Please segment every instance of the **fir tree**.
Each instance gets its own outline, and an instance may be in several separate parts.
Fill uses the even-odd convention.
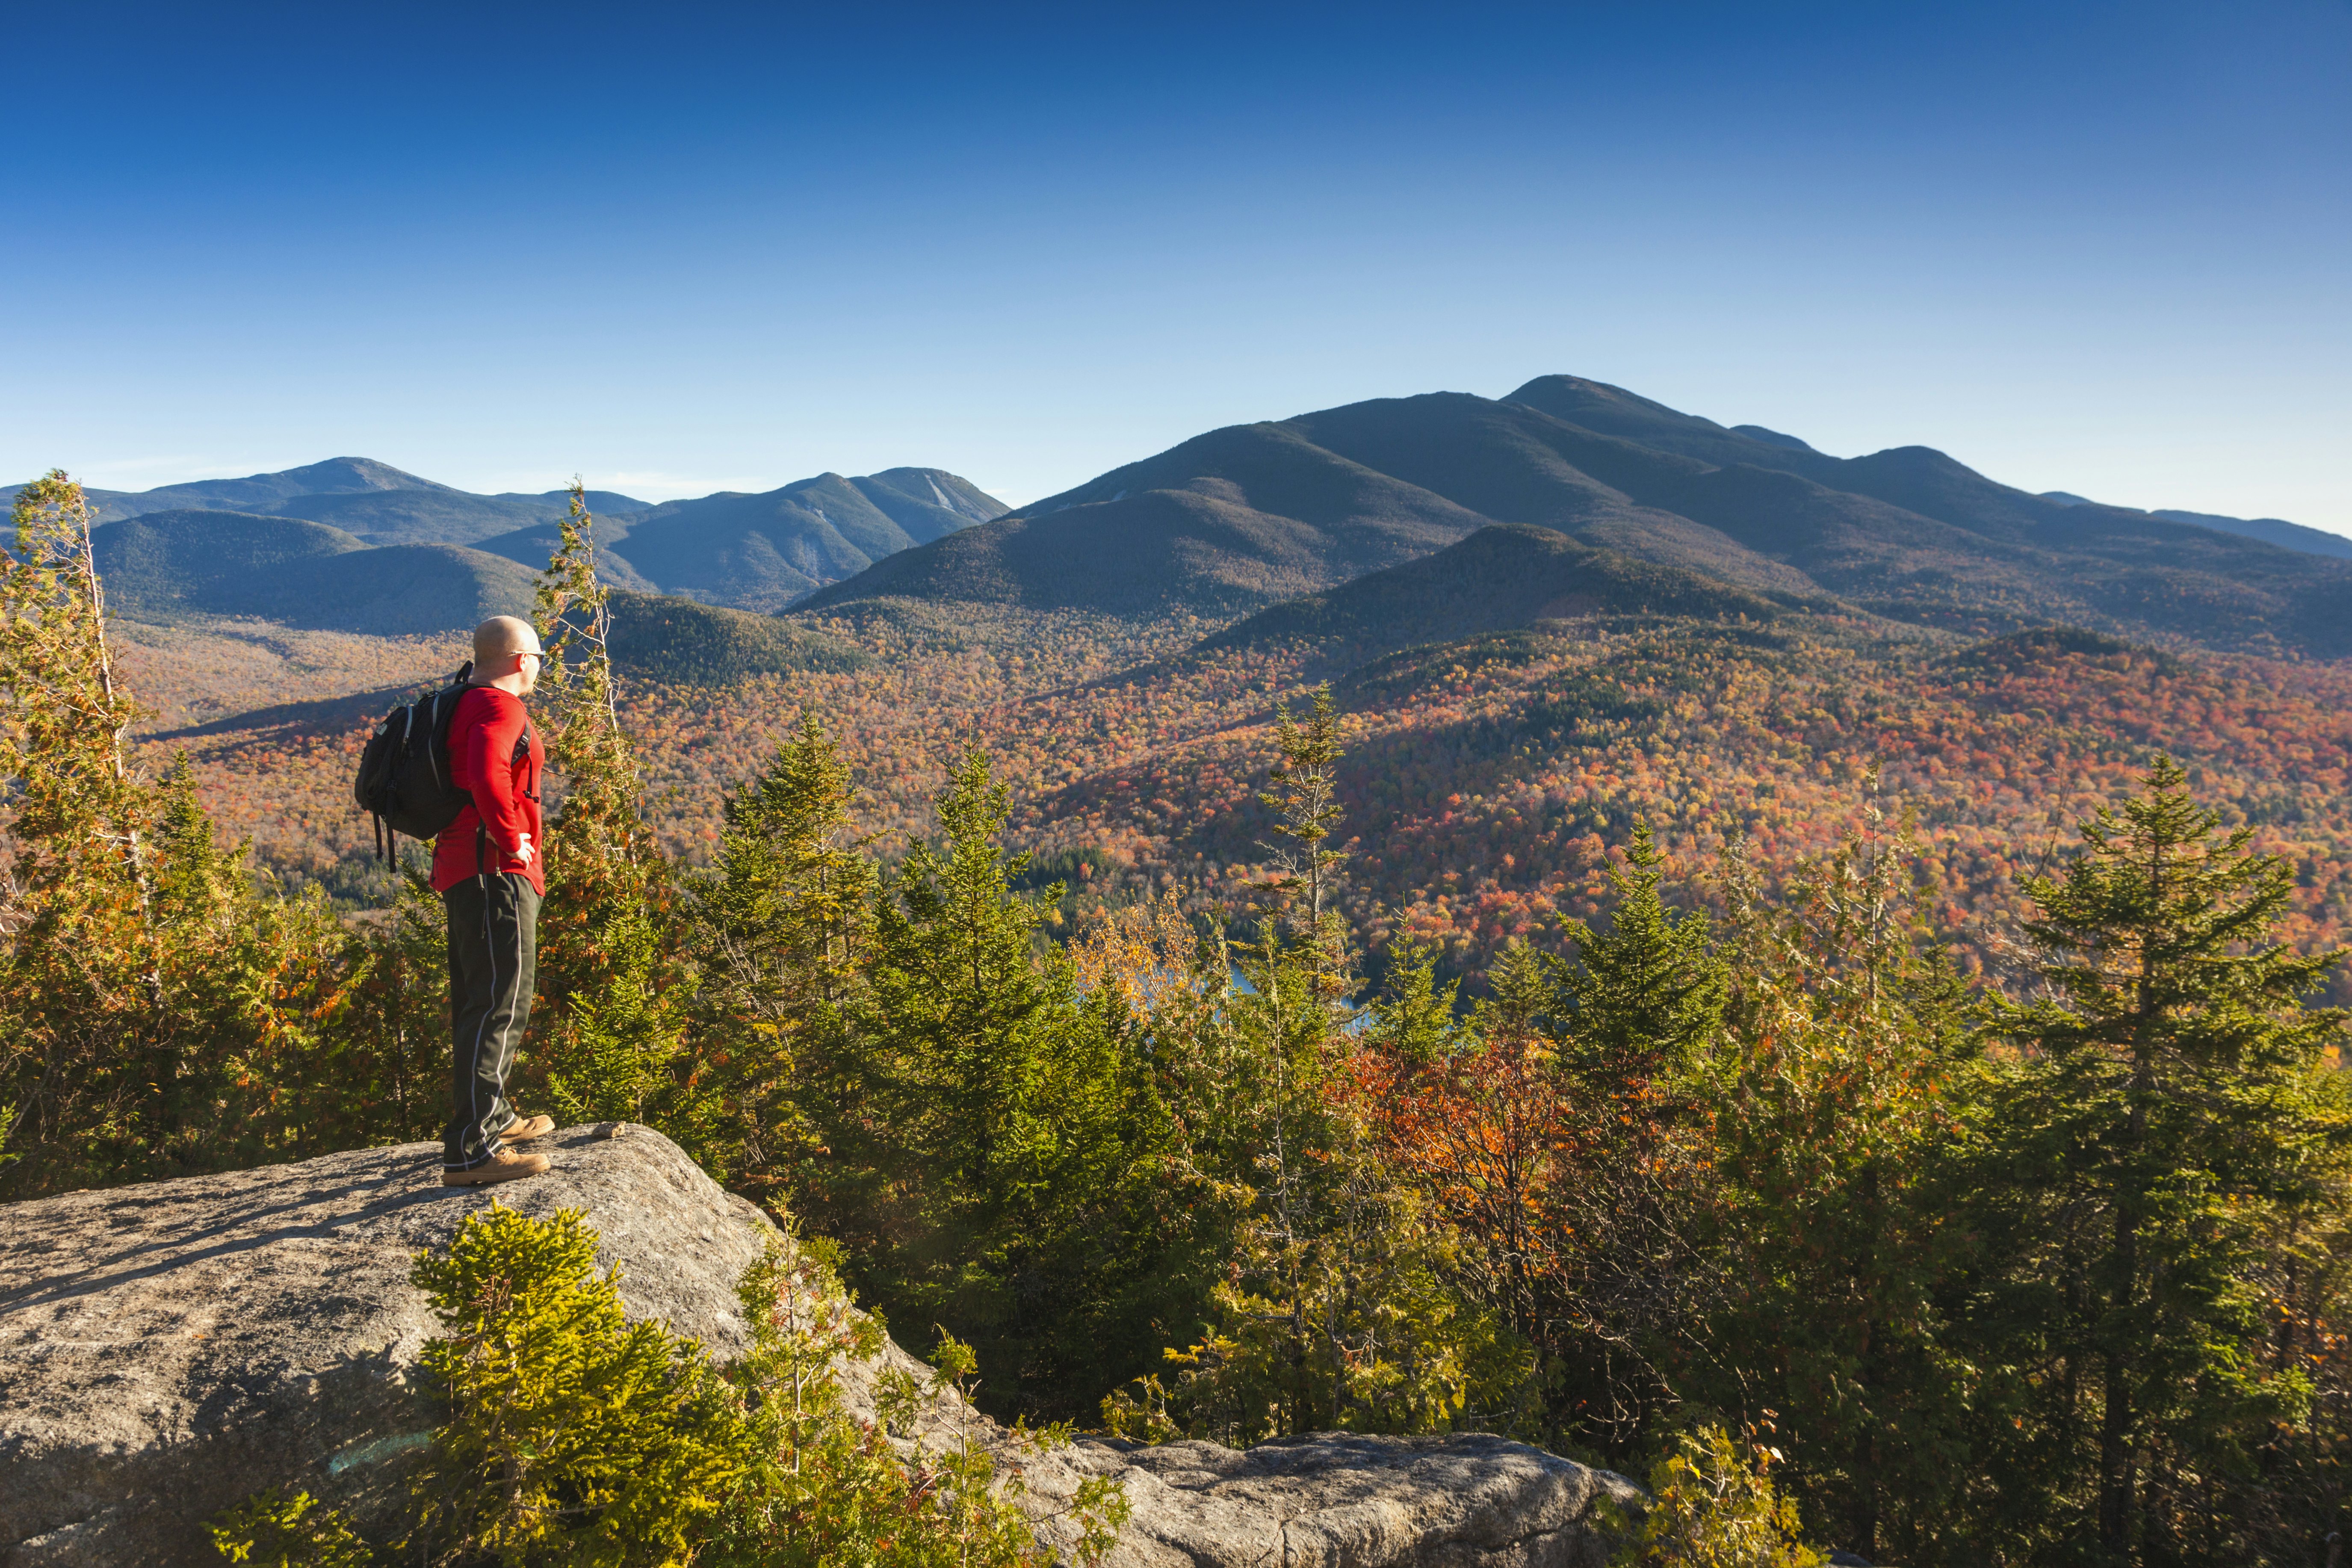
[[[2265,1231],[2322,1200],[2323,1156],[2347,1131],[2322,1077],[2345,1035],[2345,1015],[2302,1005],[2336,963],[2336,954],[2299,954],[2273,938],[2295,888],[2290,862],[2249,851],[2252,827],[2223,832],[2217,815],[2192,803],[2179,766],[2160,757],[2138,796],[2081,825],[2084,850],[2060,873],[2025,883],[2040,910],[2023,926],[2041,995],[1997,1006],[1993,1032],[2024,1053],[1998,1069],[1990,1098],[1990,1223],[2039,1224],[2043,1240],[2020,1254],[2006,1294],[2009,1338],[2042,1338],[2059,1364],[2019,1418],[2042,1435],[2027,1488],[2082,1483],[2086,1545],[2112,1565],[2171,1561],[2200,1553],[2183,1488],[2246,1475],[2273,1420],[2298,1416],[2305,1385],[2296,1373],[2264,1363],[2260,1270]]]
[[[986,753],[973,744],[954,763],[937,809],[943,844],[917,846],[906,856],[879,905],[869,1029],[891,1042],[898,1089],[927,1160],[961,1189],[984,1191],[1008,1109],[1023,1091],[1024,1028],[1055,1000],[1054,986],[1034,963],[1033,942],[1060,897],[1060,884],[1030,897],[1013,892],[1011,883],[1027,867],[1028,855],[1005,853],[999,839],[1010,808],[1010,789],[992,779]]]
[[[711,1135],[719,1111],[707,1072],[684,1069],[688,1024],[680,986],[667,983],[665,944],[645,904],[625,905],[601,923],[606,963],[594,985],[573,991],[546,1065],[549,1089],[559,1121],[570,1123],[601,1121],[642,1122],[660,1130],[717,1175],[729,1174],[723,1150],[714,1147]]]
[[[570,1118],[645,1119],[699,1157],[709,1157],[709,1095],[689,1046],[682,1005],[671,994],[688,983],[669,912],[676,889],[644,821],[635,757],[618,717],[618,684],[610,656],[609,589],[597,575],[593,520],[576,479],[556,548],[539,579],[534,617],[546,652],[538,689],[549,768],[562,782],[563,795],[544,847],[547,889],[539,934],[539,990],[550,1007],[542,1026],[549,1044],[540,1062],[560,1111]]]
[[[194,768],[186,752],[180,752],[160,784],[160,809],[153,826],[152,878],[159,924],[186,932],[226,936],[237,928],[251,885],[244,870],[245,846],[225,850],[217,841],[214,825],[197,798]]]
[[[1344,752],[1339,722],[1328,682],[1317,689],[1309,715],[1303,725],[1295,719],[1286,702],[1276,704],[1276,759],[1258,802],[1278,815],[1273,830],[1289,843],[1272,847],[1275,870],[1267,884],[1285,902],[1284,935],[1313,954],[1312,971],[1318,994],[1335,1000],[1345,988],[1347,933],[1338,908],[1339,870],[1349,857],[1330,846],[1331,833],[1344,814],[1339,800],[1337,763]]]
[[[1495,1422],[1525,1376],[1524,1348],[1488,1304],[1455,1289],[1462,1241],[1414,1172],[1384,1158],[1394,1141],[1380,1114],[1396,1108],[1391,1089],[1421,1051],[1383,1042],[1359,1058],[1322,989],[1308,950],[1269,937],[1234,954],[1244,984],[1227,982],[1228,958],[1221,945],[1211,952],[1215,989],[1168,988],[1154,1016],[1155,1060],[1179,1139],[1167,1179],[1207,1225],[1202,1241],[1209,1273],[1203,1338],[1167,1354],[1176,1372],[1171,1386],[1153,1374],[1106,1402],[1105,1415],[1124,1430],[1181,1430],[1234,1444],[1326,1428],[1427,1432]],[[1416,1036],[1430,1026],[1411,975],[1402,976]]]
[[[769,1191],[819,1149],[818,1113],[847,1089],[840,1080],[850,1004],[862,989],[871,953],[877,876],[850,822],[850,773],[814,710],[805,710],[796,735],[778,747],[765,773],[739,788],[728,801],[714,874],[694,882],[690,910],[700,983],[698,1003],[707,1050],[726,1110],[723,1161],[732,1183],[747,1191]]]
[[[1646,823],[1636,821],[1624,864],[1608,873],[1618,900],[1606,932],[1572,920],[1561,921],[1569,953],[1547,965],[1553,981],[1549,999],[1535,994],[1531,975],[1517,982],[1528,1029],[1548,1029],[1557,1043],[1556,1079],[1571,1106],[1560,1139],[1575,1149],[1548,1184],[1546,1199],[1562,1239],[1541,1300],[1550,1372],[1549,1425],[1554,1433],[1630,1455],[1638,1435],[1674,1395],[1664,1357],[1686,1337],[1708,1155],[1699,1116],[1699,1079],[1726,1005],[1726,970],[1703,914],[1670,910],[1664,899],[1664,862]]]
[[[1366,1043],[1412,1070],[1434,1066],[1459,1053],[1466,1046],[1458,1022],[1460,981],[1438,982],[1436,952],[1402,936],[1391,946],[1382,993],[1370,1004]]]
[[[1710,927],[1704,913],[1670,911],[1661,895],[1664,864],[1647,822],[1636,820],[1623,868],[1612,868],[1607,876],[1619,899],[1605,933],[1580,921],[1562,921],[1571,956],[1559,985],[1570,1070],[1593,1084],[1623,1085],[1674,1078],[1689,1071],[1721,1020],[1727,998],[1726,965],[1712,953]]]
[[[1738,983],[1710,1092],[1716,1184],[1705,1214],[1713,1275],[1690,1285],[1708,1355],[1683,1358],[1685,1391],[1762,1422],[1777,1410],[1790,1446],[1790,1482],[1856,1552],[1921,1561],[1963,1539],[1958,1461],[1973,1370],[1950,1348],[1945,1313],[1958,1239],[1937,1152],[1959,1133],[1954,1082],[1971,1055],[1958,983],[1920,927],[1928,890],[1912,878],[1921,847],[1907,819],[1889,828],[1874,800],[1832,854],[1794,868],[1784,898],[1766,900],[1743,859],[1733,856],[1727,879]]]
[[[327,1121],[351,1144],[376,1139],[402,1142],[437,1137],[447,1116],[449,1039],[446,914],[442,900],[433,890],[420,863],[395,865],[394,899],[357,927],[349,1021],[332,1036],[335,1060],[317,1076],[318,1103],[337,1112]]]
[[[877,903],[869,976],[847,1013],[846,1069],[828,1079],[822,1128],[832,1157],[813,1163],[803,1211],[863,1255],[865,1285],[895,1317],[954,1323],[978,1350],[996,1409],[1074,1414],[1156,1348],[1150,1319],[1170,1228],[1182,1222],[1158,1176],[1167,1132],[1148,1068],[1114,989],[1081,995],[1068,955],[1039,940],[1061,889],[1024,895],[1011,886],[1028,862],[1001,845],[1010,793],[992,777],[988,756],[975,746],[958,758],[937,807],[942,842],[915,847],[884,885]]]

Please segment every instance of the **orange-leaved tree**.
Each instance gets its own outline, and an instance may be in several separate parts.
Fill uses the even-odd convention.
[[[318,894],[289,899],[257,888],[245,868],[245,847],[221,847],[184,757],[162,788],[131,768],[124,748],[136,710],[114,669],[89,507],[79,486],[55,471],[17,493],[13,549],[0,551],[0,776],[7,786],[6,880],[0,902],[0,1180],[16,1195],[252,1163],[309,1142],[335,1117],[304,1091],[321,1041],[340,1019],[352,976],[351,944]],[[341,1129],[344,1142],[365,1141],[364,1130]]]
[[[0,553],[0,774],[9,789],[8,878],[0,926],[5,934],[5,1040],[0,1040],[0,1111],[18,1162],[11,1174],[20,1193],[83,1184],[114,1174],[164,1130],[173,1063],[160,1030],[162,981],[156,939],[152,834],[158,802],[127,765],[123,744],[136,709],[117,684],[105,633],[103,590],[93,557],[90,514],[80,486],[56,469],[19,490],[14,507],[14,549]]]

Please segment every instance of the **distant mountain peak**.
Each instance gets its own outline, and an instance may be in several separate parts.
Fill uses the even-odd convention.
[[[1507,395],[1506,401],[1523,403],[1559,415],[1555,404],[1571,406],[1585,405],[1613,407],[1717,430],[1725,428],[1714,422],[1676,410],[1612,384],[1568,374],[1553,374],[1535,378]]]
[[[1003,519],[907,550],[806,599],[810,609],[900,613],[899,604],[1080,611],[1125,616],[1244,614],[1426,556],[1452,573],[1501,550],[1514,536],[1491,536],[1475,552],[1446,549],[1490,522],[1537,525],[1643,569],[1691,573],[1726,593],[1748,593],[1939,628],[1996,630],[2026,620],[2066,622],[2127,636],[2180,637],[2220,647],[2294,646],[2328,658],[2352,652],[2352,580],[2343,563],[2311,559],[2352,544],[2270,521],[2202,524],[2037,496],[1991,479],[1942,451],[1917,444],[1842,459],[1765,426],[1727,427],[1601,382],[1564,374],[1535,378],[1498,402],[1456,393],[1374,399],[1267,424],[1227,426],[1099,476]]]
[[[462,494],[453,487],[421,478],[378,460],[349,455],[273,474],[251,475],[248,480],[274,480],[289,482],[297,493],[348,493],[357,490],[419,489]]]

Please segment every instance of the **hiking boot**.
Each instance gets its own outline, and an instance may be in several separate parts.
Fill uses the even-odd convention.
[[[551,1117],[541,1114],[519,1119],[499,1135],[501,1142],[508,1143],[520,1143],[541,1137],[554,1131],[556,1126]]]
[[[550,1162],[544,1154],[499,1148],[481,1163],[464,1170],[445,1169],[442,1181],[445,1186],[470,1186],[494,1184],[542,1173],[550,1169]]]

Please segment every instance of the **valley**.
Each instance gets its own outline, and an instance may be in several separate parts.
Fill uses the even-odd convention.
[[[1214,432],[1002,516],[940,479],[837,479],[599,519],[611,653],[533,699],[550,739],[550,892],[518,1093],[563,1124],[641,1126],[825,1247],[858,1301],[954,1335],[992,1414],[1240,1446],[1307,1432],[1497,1433],[1621,1469],[1773,1430],[1805,1533],[1955,1563],[1990,1541],[2024,1563],[2086,1520],[2095,1468],[2070,1405],[2029,1399],[2054,1335],[2105,1331],[2048,1283],[2089,1274],[2112,1233],[2075,1219],[2126,1163],[2124,1048],[2147,908],[2168,930],[2164,1154],[2143,1168],[2225,1194],[2157,1238],[2174,1269],[2226,1235],[2234,1296],[2192,1323],[2217,1364],[2276,1327],[2315,1348],[2271,1383],[2315,1390],[2300,1426],[2231,1417],[2269,1455],[2343,1431],[2342,1019],[2352,975],[2328,966],[2352,925],[2352,661],[2341,657],[2352,562],[2231,529],[2011,490],[1923,447],[1839,460],[1764,427],[1723,428],[1591,384],[1549,377],[1503,401],[1437,394]],[[17,1095],[39,1116],[8,1179],[24,1194],[269,1163],[431,1135],[446,1065],[444,910],[381,863],[347,791],[372,721],[461,661],[477,615],[532,600],[532,552],[581,536],[545,518],[465,542],[385,537],[277,510],[252,490],[123,516],[96,530],[115,678],[139,705],[123,791],[154,826],[156,900],[117,870],[104,965],[27,921],[14,1005],[51,1055],[18,1050]],[[2151,1482],[2151,1511],[2215,1542],[2296,1540],[2336,1491],[2327,1459],[2231,1482],[2273,1511],[2206,1509],[2193,1485]],[[2039,1499],[2045,1461],[2013,1439],[2071,1446],[2063,1497]],[[2220,1184],[2243,1166],[2282,1195],[2247,1209]],[[1883,1346],[1856,1413],[1852,1346]],[[41,896],[70,912],[80,884],[52,874]]]
[[[1706,872],[1734,845],[1769,868],[1819,853],[1864,813],[1916,814],[1931,846],[1939,930],[1978,967],[1996,962],[2017,870],[2168,752],[2217,805],[2303,869],[2292,929],[2299,943],[2339,941],[2347,921],[2352,671],[2328,657],[2352,625],[2352,563],[2192,523],[2008,489],[1924,447],[1842,460],[1767,430],[1726,428],[1590,382],[1547,376],[1496,402],[1449,394],[1216,432],[1009,513],[954,477],[910,468],[598,518],[608,578],[623,588],[704,571],[698,593],[789,608],[779,616],[625,591],[616,602],[615,653],[655,826],[670,852],[696,861],[715,843],[727,789],[756,772],[806,707],[824,716],[856,772],[861,824],[886,854],[922,840],[956,748],[978,740],[1014,790],[1018,843],[1085,875],[1070,914],[1172,888],[1202,911],[1244,905],[1268,827],[1256,799],[1276,707],[1331,681],[1347,719],[1345,910],[1375,962],[1399,939],[1434,945],[1451,971],[1476,977],[1504,943],[1603,910],[1608,852],[1642,818],[1687,871]],[[384,889],[343,794],[364,721],[462,657],[461,626],[526,598],[551,523],[456,543],[370,544],[321,522],[183,508],[133,514],[99,531],[149,767],[187,751],[217,820],[277,873],[362,900]],[[798,594],[750,540],[773,518],[822,516],[844,544],[841,580]],[[260,480],[174,500],[267,502]]]

